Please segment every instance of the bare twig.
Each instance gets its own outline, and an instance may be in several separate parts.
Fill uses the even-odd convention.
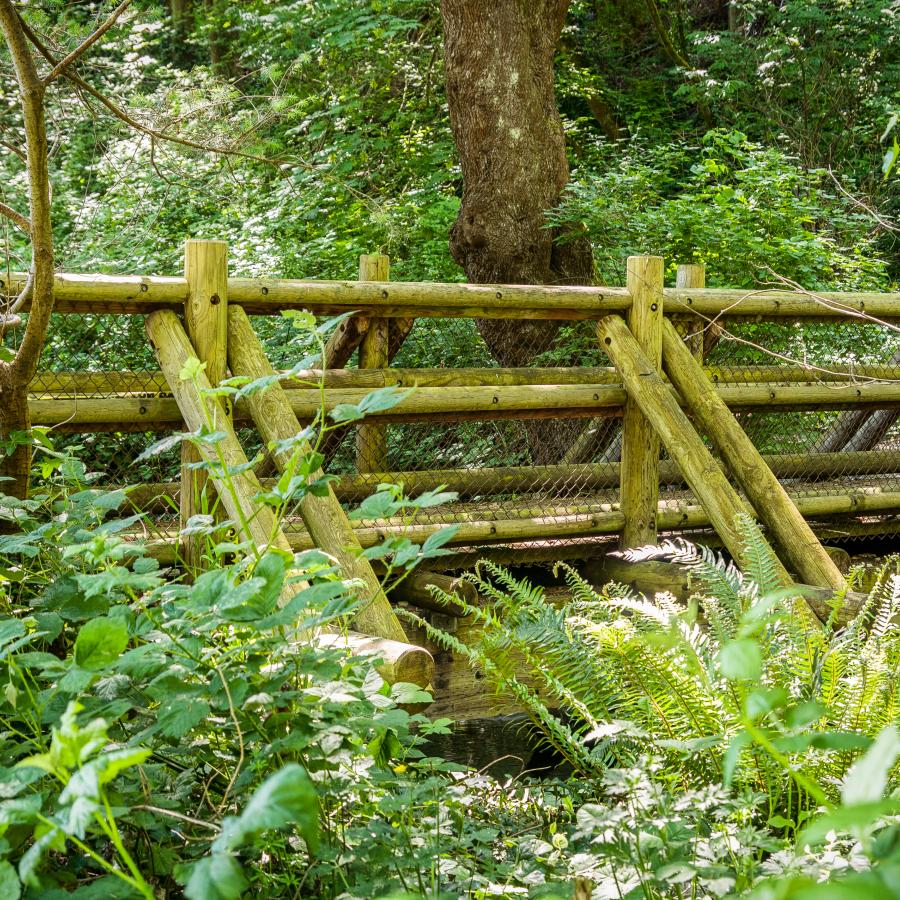
[[[886,219],[870,206],[849,192],[835,175],[832,169],[828,167],[827,172],[837,188],[853,205],[867,213],[876,223],[880,228],[893,233],[900,233],[900,228],[897,224]]]
[[[42,80],[45,86],[67,70],[73,64],[115,24],[118,19],[131,3],[133,0],[123,0],[106,21],[95,30],[74,50],[54,66],[51,72]]]
[[[140,804],[132,807],[133,810],[137,810],[150,812],[159,815],[167,816],[184,822],[216,832],[220,831],[219,827],[213,823],[194,818],[177,812],[173,810],[166,809],[150,805]]]
[[[163,131],[144,124],[135,119],[101,92],[70,70],[65,70],[62,75],[85,93],[91,96],[104,106],[109,113],[133,129],[152,138],[207,153],[238,158],[263,164],[272,167],[281,174],[287,166],[295,166],[316,174],[340,185],[343,189],[374,209],[377,205],[367,196],[355,188],[323,169],[303,160],[297,159],[291,161],[270,157],[265,157],[228,147],[220,147],[199,142]],[[25,21],[19,17],[22,29],[29,40],[52,66],[56,67],[57,61],[51,52]]]
[[[22,149],[4,140],[0,140],[0,146],[12,152],[24,162],[26,162],[26,155]]]
[[[214,668],[221,680],[228,704],[230,717],[235,727],[238,741],[239,755],[234,771],[224,792],[218,810],[220,814],[226,807],[231,792],[243,766],[245,755],[245,750],[243,734],[236,713],[227,679],[219,666],[215,664]]]

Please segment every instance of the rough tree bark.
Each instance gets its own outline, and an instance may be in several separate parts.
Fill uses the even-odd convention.
[[[21,342],[12,359],[0,362],[0,442],[15,432],[26,432],[30,427],[27,398],[28,387],[36,372],[53,308],[54,259],[45,103],[47,87],[60,76],[73,77],[71,70],[84,55],[118,20],[133,0],[122,0],[102,23],[60,60],[51,55],[22,17],[12,0],[0,0],[0,28],[16,79],[22,118],[29,216],[25,217],[4,204],[0,204],[0,212],[28,234],[31,243],[32,263],[26,285],[17,298],[0,299],[0,337],[11,322],[18,321],[17,312],[28,304],[28,320]],[[18,497],[26,497],[31,463],[31,445],[18,442],[9,455],[0,451],[0,475],[11,480],[0,484],[0,490]],[[50,67],[46,75],[39,74],[34,48]]]
[[[18,13],[11,0],[0,0],[0,25],[15,72],[21,107],[25,140],[28,199],[30,210],[28,225],[32,247],[32,268],[26,289],[5,308],[0,308],[0,333],[8,317],[30,299],[28,322],[20,345],[12,361],[0,362],[0,440],[7,439],[12,432],[27,431],[30,425],[26,390],[36,371],[53,306],[54,259],[51,222],[47,140],[44,111],[45,81],[40,77]],[[0,454],[0,474],[11,480],[0,487],[4,492],[20,497],[27,496],[31,456],[31,446],[23,443],[16,446],[10,455]]]
[[[495,0],[441,0],[447,91],[451,124],[461,163],[463,186],[462,206],[450,236],[450,251],[471,283],[590,284],[593,272],[589,243],[582,236],[562,243],[546,225],[545,212],[556,205],[569,177],[562,124],[555,102],[553,59],[570,0]],[[494,358],[503,366],[521,366],[549,347],[560,323],[482,320],[478,326]]]

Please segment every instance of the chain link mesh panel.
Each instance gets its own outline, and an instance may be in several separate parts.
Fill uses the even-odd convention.
[[[620,417],[550,409],[503,418],[469,414],[434,416],[426,421],[403,421],[362,429],[378,446],[361,446],[356,425],[333,431],[323,443],[327,471],[344,477],[338,493],[351,506],[377,487],[383,472],[358,472],[360,461],[375,459],[402,478],[411,494],[446,483],[460,498],[457,504],[418,511],[414,523],[432,525],[454,518],[476,544],[534,539],[544,522],[548,543],[583,544],[585,534],[600,534],[614,521],[621,442]],[[830,409],[835,404],[786,408],[757,405],[760,388],[815,384],[826,390],[838,380],[859,384],[900,382],[900,336],[892,325],[833,319],[826,321],[722,321],[704,329],[705,359],[714,380],[736,392],[739,421],[808,515],[836,538],[878,533],[877,515],[887,493],[900,492],[900,407]],[[391,367],[432,369],[522,367],[531,369],[610,365],[596,341],[594,323],[421,318],[394,352]],[[116,314],[56,315],[32,392],[36,399],[100,400],[125,396],[155,398],[169,395],[145,335],[142,316]],[[56,425],[62,444],[80,447],[80,456],[107,484],[174,484],[170,494],[175,503],[156,504],[157,514],[172,513],[177,506],[178,448],[136,465],[135,458],[164,431],[182,427],[176,423],[121,422],[111,430],[73,434],[62,418]],[[275,368],[319,364],[316,342],[303,341],[288,318],[253,316],[255,327]],[[661,502],[675,514],[691,500],[664,454]],[[262,448],[255,430],[242,427],[240,437],[249,457]],[[5,343],[16,345],[22,326],[5,334]],[[538,393],[537,387],[521,384],[520,391]],[[754,404],[741,406],[742,391]],[[505,523],[491,534],[491,522]],[[356,353],[346,365],[356,367]]]

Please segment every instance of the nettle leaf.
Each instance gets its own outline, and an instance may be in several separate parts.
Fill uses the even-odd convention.
[[[407,705],[426,703],[431,703],[433,699],[432,695],[427,692],[422,690],[418,685],[404,682],[396,682],[391,687],[391,698],[395,703]]]
[[[272,386],[289,377],[289,375],[276,373],[272,375],[263,376],[248,383],[239,389],[235,395],[235,401],[248,396],[251,396]]]
[[[366,416],[386,411],[396,406],[412,393],[413,389],[402,390],[392,385],[369,393],[357,404],[338,404],[330,411],[329,415],[336,423],[345,423],[360,420]]]
[[[348,614],[351,604],[347,587],[342,581],[323,581],[301,590],[282,608],[263,618],[253,621],[253,627],[261,631],[297,624],[302,613],[312,608],[314,610],[323,609],[327,610],[334,601],[343,601],[339,608],[333,612],[337,615]]]
[[[4,860],[0,862],[0,896],[8,900],[18,900],[21,895],[21,884],[14,868],[8,861]]]
[[[300,331],[313,331],[316,327],[316,318],[314,314],[306,310],[292,310],[282,310],[281,315],[285,318],[289,319],[293,327]]]
[[[364,499],[358,508],[350,512],[350,520],[356,520],[387,518],[403,510],[403,502],[398,502],[392,490],[380,490]]]
[[[421,494],[417,497],[413,499],[408,499],[404,502],[407,506],[419,509],[428,508],[451,503],[458,499],[458,493],[444,491],[439,488]]]
[[[451,551],[441,549],[444,545],[452,541],[459,530],[460,526],[456,524],[443,527],[436,532],[428,536],[422,545],[421,549],[421,553],[424,558],[430,558],[443,555],[447,555]]]
[[[184,440],[192,438],[193,434],[189,432],[182,432],[169,435],[155,442],[148,447],[137,456],[135,462],[143,462],[153,457],[166,452],[180,445]]]
[[[81,590],[75,577],[69,574],[56,580],[37,598],[36,605],[48,611],[55,611],[63,619],[70,622],[84,621],[105,615],[109,607],[109,599],[99,594],[89,598]]]
[[[152,751],[147,748],[124,748],[107,752],[100,755],[93,763],[97,773],[99,785],[104,785],[110,782],[119,774],[127,769],[144,763],[150,756]]]
[[[176,695],[162,702],[159,709],[157,718],[159,729],[164,735],[175,738],[181,738],[206,719],[210,712],[210,705],[208,701],[199,697],[188,695]]]
[[[108,724],[102,718],[95,718],[82,725],[77,722],[77,715],[84,708],[75,701],[69,703],[60,720],[60,724],[52,729],[51,743],[49,752],[25,758],[19,762],[16,766],[37,768],[57,776],[80,766],[106,745]]]
[[[22,857],[19,863],[18,872],[21,882],[31,887],[40,888],[40,883],[37,876],[37,872],[47,854],[53,851],[64,853],[66,846],[66,835],[58,826],[41,824],[35,830],[35,839],[31,846]]]
[[[179,373],[179,377],[181,381],[191,381],[198,377],[206,368],[206,363],[201,361],[196,357],[189,357],[186,361]]]
[[[4,648],[25,634],[25,626],[21,620],[13,618],[5,618],[0,621],[0,648]]]
[[[280,829],[293,825],[312,851],[318,844],[319,803],[315,787],[302,765],[290,763],[264,781],[253,794],[240,816],[224,821],[221,833],[213,845],[213,852],[237,849],[264,831]]]
[[[182,864],[175,867],[175,878],[184,884],[184,895],[191,900],[238,900],[249,884],[239,863],[229,853],[215,853],[194,863]]]
[[[271,612],[276,606],[283,587],[287,569],[285,557],[282,553],[271,551],[264,555],[254,568],[254,579],[261,581],[262,585],[258,591],[255,605],[260,611]]]
[[[74,655],[75,663],[83,669],[94,672],[105,668],[115,662],[127,647],[129,638],[127,628],[121,620],[110,618],[102,618],[89,621],[81,628],[75,642]]]

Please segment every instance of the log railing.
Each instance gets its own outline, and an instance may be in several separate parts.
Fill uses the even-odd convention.
[[[622,504],[595,503],[507,501],[501,516],[481,509],[448,510],[441,520],[461,524],[455,542],[461,544],[549,540],[633,531],[634,540],[652,539],[656,530],[704,526],[709,514],[685,494],[659,505],[659,485],[679,486],[682,476],[674,462],[659,459],[652,428],[636,406],[626,427],[621,462],[506,466],[475,470],[455,468],[407,472],[389,471],[384,426],[389,423],[558,418],[604,418],[628,415],[628,397],[617,371],[609,366],[529,368],[390,368],[394,331],[408,332],[415,318],[489,318],[598,321],[612,314],[625,316],[643,347],[655,356],[662,316],[672,317],[681,333],[726,319],[824,321],[832,324],[900,321],[900,293],[850,293],[728,289],[683,286],[663,288],[661,262],[634,261],[627,287],[589,287],[410,283],[387,281],[384,257],[367,257],[359,282],[227,277],[224,248],[217,242],[189,242],[185,277],[58,274],[55,289],[56,312],[144,314],[167,309],[183,314],[195,351],[218,381],[227,349],[227,306],[239,306],[254,315],[276,315],[287,309],[307,309],[319,315],[353,312],[365,368],[319,368],[297,374],[283,392],[296,419],[308,422],[321,408],[359,401],[368,391],[385,386],[415,387],[415,391],[386,413],[366,420],[357,452],[358,473],[345,476],[335,489],[341,501],[358,501],[382,480],[402,481],[412,493],[445,484],[466,499],[530,495],[555,482],[567,481],[584,494],[622,484]],[[162,372],[40,372],[33,383],[30,406],[33,423],[79,432],[168,430],[183,427],[182,413]],[[898,368],[884,364],[810,367],[792,363],[732,369],[707,365],[703,370],[728,408],[743,411],[900,408]],[[779,478],[803,480],[852,476],[900,475],[900,448],[847,453],[767,453],[765,460]],[[900,491],[890,486],[827,484],[814,495],[790,484],[799,510],[810,519],[900,512]],[[357,529],[363,546],[402,527],[386,521]],[[134,499],[150,507],[177,484],[165,483],[135,490]],[[195,498],[199,488],[195,471],[186,467],[181,495]],[[0,291],[15,293],[25,276],[0,277]],[[250,422],[250,409],[238,402],[233,411],[235,425]],[[680,274],[679,285],[703,283],[699,273]],[[300,533],[288,535],[295,546],[304,546],[310,539]],[[414,527],[424,534],[437,527],[434,520]],[[185,517],[198,507],[190,499],[182,510]],[[682,402],[668,383],[665,389]]]
[[[631,308],[632,293],[625,287],[596,287],[446,284],[401,282],[307,281],[283,279],[228,277],[228,298],[251,314],[278,315],[283,309],[304,309],[325,314],[356,311],[388,318],[401,317],[476,318],[599,319],[611,312],[624,312]],[[840,319],[866,317],[885,320],[900,319],[900,293],[836,292],[702,288],[663,288],[664,314],[708,317],[811,318]],[[55,311],[61,313],[116,312],[143,314],[159,309],[182,310],[188,296],[188,281],[182,277],[85,275],[59,274],[55,280]],[[25,285],[24,273],[0,278],[0,291],[13,295]]]

